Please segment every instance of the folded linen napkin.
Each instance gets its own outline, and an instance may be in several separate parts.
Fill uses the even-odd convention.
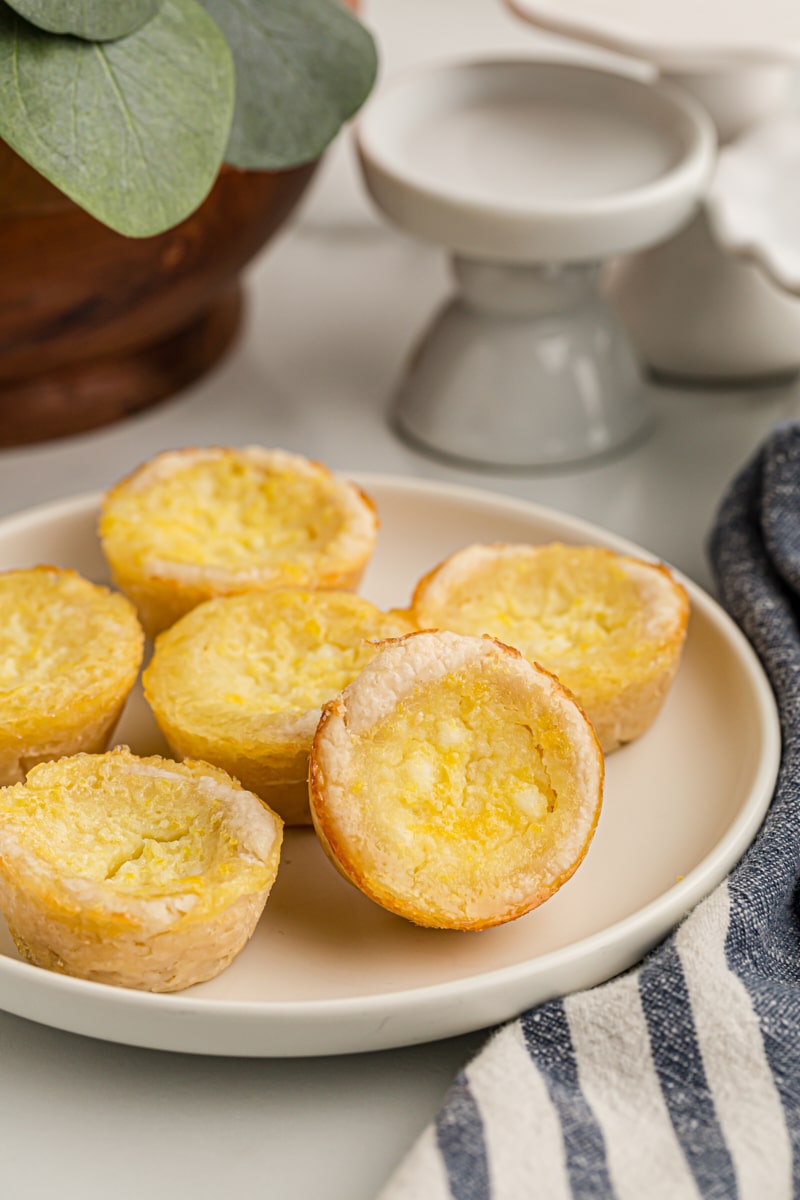
[[[719,510],[708,545],[721,601],[754,644],[777,695],[784,748],[774,799],[755,842],[731,874],[687,919],[634,969],[598,987],[544,1004],[500,1029],[454,1081],[437,1116],[381,1193],[380,1200],[606,1200],[681,1200],[698,1197],[731,1200],[779,1200],[800,1195],[800,527],[800,425],[779,427],[734,481]]]

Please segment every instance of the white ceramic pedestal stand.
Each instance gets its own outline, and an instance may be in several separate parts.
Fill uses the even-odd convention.
[[[713,125],[699,104],[667,87],[568,64],[502,61],[432,65],[397,78],[372,98],[356,127],[357,147],[367,187],[382,213],[409,233],[452,251],[456,293],[425,334],[394,399],[393,422],[404,437],[436,455],[468,464],[513,469],[553,466],[609,454],[642,434],[649,423],[638,367],[620,324],[598,289],[599,265],[611,257],[645,247],[667,237],[688,220],[710,177],[715,145]]]
[[[733,384],[784,378],[800,370],[800,301],[777,289],[757,266],[727,252],[714,235],[703,208],[692,222],[668,242],[615,264],[606,288],[642,358],[660,375],[681,380]],[[668,4],[644,3],[640,0],[505,0],[514,11],[536,26],[641,59],[655,66],[663,79],[679,84],[701,101],[715,121],[720,142],[726,144],[783,107],[800,59],[800,5],[794,0],[738,0],[673,0]]]

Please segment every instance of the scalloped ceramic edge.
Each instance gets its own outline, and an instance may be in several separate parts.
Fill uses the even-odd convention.
[[[724,249],[758,264],[779,288],[800,296],[800,226],[797,221],[800,210],[800,113],[786,113],[765,122],[721,150],[717,167],[707,197],[707,209],[714,236]]]

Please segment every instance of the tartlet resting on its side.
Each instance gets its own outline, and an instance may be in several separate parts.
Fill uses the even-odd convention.
[[[406,613],[385,613],[366,600],[351,593],[297,589],[245,594],[208,601],[198,606],[157,637],[154,652],[143,678],[145,696],[173,753],[206,760],[228,771],[263,799],[289,824],[311,824],[308,799],[308,763],[311,744],[324,705],[352,680],[376,652],[374,642],[404,634],[413,627]]]
[[[145,463],[109,491],[102,502],[99,529],[102,546],[116,584],[135,604],[148,635],[154,636],[199,603],[217,596],[290,587],[350,590],[357,586],[374,549],[378,525],[374,504],[358,487],[339,478],[323,465],[287,451],[252,446],[241,448],[191,448],[165,452]]]
[[[600,813],[604,773],[603,755],[591,725],[574,699],[553,676],[496,640],[425,630],[385,644],[369,665],[326,707],[313,744],[310,769],[310,808],[322,846],[340,872],[379,905],[419,925],[476,931],[515,919],[544,902],[574,873],[587,852]]]
[[[541,663],[575,694],[593,724],[606,754],[642,735],[657,717],[679,666],[689,618],[689,601],[686,591],[665,566],[598,547],[552,543],[539,545],[511,544],[470,545],[446,559],[418,582],[410,606],[416,626],[444,628],[471,635],[489,634],[519,649],[527,659]]]
[[[72,570],[44,566],[0,573],[0,786],[18,782],[35,763],[82,751],[95,752],[104,750],[136,679],[143,654],[144,635],[131,603],[125,597],[88,581]]]
[[[21,956],[34,965],[98,982],[157,992],[176,991],[217,975],[237,955],[252,934],[277,873],[283,824],[262,802],[221,771],[201,762],[175,763],[159,757],[139,758],[122,746],[103,755],[81,754],[34,767],[24,783],[0,789],[0,906]]]

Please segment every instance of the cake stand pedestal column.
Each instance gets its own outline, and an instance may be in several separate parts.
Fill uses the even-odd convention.
[[[560,466],[614,453],[644,433],[650,419],[638,367],[623,328],[598,288],[601,263],[667,238],[689,219],[707,183],[714,160],[715,137],[711,120],[691,98],[676,90],[585,67],[529,60],[432,65],[396,78],[372,97],[356,126],[358,152],[368,191],[385,216],[410,234],[442,247],[452,255],[456,286],[453,296],[424,334],[393,397],[390,420],[402,436],[433,455],[475,466],[514,470]]]

